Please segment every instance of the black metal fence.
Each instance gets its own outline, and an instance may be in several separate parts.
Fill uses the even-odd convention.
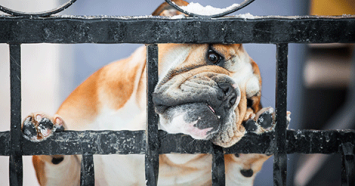
[[[0,132],[0,155],[10,156],[10,186],[22,185],[22,155],[51,155],[60,154],[65,155],[82,154],[81,179],[81,185],[95,185],[93,154],[145,154],[146,159],[146,175],[147,185],[157,185],[159,163],[158,159],[159,154],[172,153],[209,153],[213,155],[212,175],[213,185],[224,185],[225,181],[224,172],[224,154],[249,153],[255,153],[274,154],[274,185],[286,185],[287,159],[287,154],[296,153],[321,153],[325,154],[342,153],[342,185],[354,185],[355,181],[354,170],[354,154],[355,130],[331,130],[325,131],[303,130],[287,130],[286,123],[287,61],[288,43],[355,43],[355,16],[325,17],[306,16],[302,17],[257,17],[250,19],[231,17],[212,18],[208,17],[190,17],[179,19],[173,19],[161,17],[110,17],[50,16],[52,12],[39,14],[25,14],[0,7],[4,11],[14,16],[0,16],[0,43],[9,43],[10,51],[11,83],[11,131]],[[158,77],[157,73],[158,51],[157,43],[264,43],[275,44],[277,49],[276,108],[277,123],[275,132],[260,135],[246,134],[241,141],[229,148],[222,148],[214,145],[209,141],[197,141],[188,136],[167,134],[163,131],[158,131],[157,121],[158,117],[154,112],[151,94],[157,82]],[[51,138],[41,142],[34,143],[24,139],[21,133],[21,43],[147,43],[147,71],[148,75],[147,90],[148,103],[147,108],[147,131],[67,131],[55,133]],[[73,0],[59,10],[63,10],[76,0]],[[248,1],[241,6],[244,6],[252,1]]]

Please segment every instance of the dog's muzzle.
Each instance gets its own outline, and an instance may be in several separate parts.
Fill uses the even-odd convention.
[[[232,117],[229,116],[233,113],[239,102],[241,95],[239,87],[229,77],[225,77],[222,82],[210,81],[207,83],[199,81],[202,84],[191,84],[195,81],[181,83],[179,91],[157,91],[153,93],[153,101],[155,105],[156,112],[160,115],[160,127],[170,133],[182,133],[187,134],[196,139],[211,139],[220,131],[224,123]],[[190,86],[194,85],[195,87],[183,88],[188,85]]]

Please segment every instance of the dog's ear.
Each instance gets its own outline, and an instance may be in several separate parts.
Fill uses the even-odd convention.
[[[164,2],[151,14],[154,16],[173,16],[177,15],[182,14],[182,13],[176,10],[171,6],[168,3]],[[179,6],[187,6],[189,3],[183,0],[172,0],[172,2]]]

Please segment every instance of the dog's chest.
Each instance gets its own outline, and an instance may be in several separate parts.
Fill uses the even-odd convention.
[[[145,185],[145,176],[144,155],[99,155],[94,156],[95,166],[95,175],[96,185]],[[209,180],[211,176],[210,171],[211,161],[206,159],[207,158],[196,159],[196,155],[170,155],[167,159],[175,164],[184,164],[185,162],[192,160],[194,168],[185,169],[179,166],[172,166],[164,162],[160,162],[159,185],[183,185],[190,184],[195,185]],[[144,130],[146,123],[146,113],[144,109],[140,109],[133,101],[128,101],[124,107],[116,111],[108,108],[109,107],[103,107],[99,115],[92,124],[92,129],[103,130]]]
[[[107,106],[103,106],[100,110],[100,114],[99,114],[91,125],[93,125],[89,127],[94,130],[144,130],[145,128],[145,118],[146,114],[144,110],[141,109],[138,105],[134,103],[134,100],[130,99],[121,109],[117,110],[112,109]]]
[[[94,156],[95,166],[95,185],[145,185],[144,180],[144,155],[98,155]],[[100,109],[100,114],[96,118],[90,125],[90,129],[95,130],[144,130],[145,126],[145,110],[143,110],[136,104],[134,99],[130,99],[121,109],[117,110],[111,109],[109,106],[105,105]]]
[[[177,154],[173,155],[166,155],[166,161],[160,161],[158,184],[163,186],[166,185],[210,185],[211,181],[211,167],[212,159],[210,155],[184,155]],[[95,167],[95,177],[96,185],[145,185],[145,176],[144,155],[94,155]],[[90,128],[94,130],[144,130],[146,125],[146,112],[137,105],[134,100],[129,100],[125,106],[118,110],[109,109],[109,107],[105,106],[100,109],[100,113],[91,125]],[[227,182],[229,180],[227,176]]]
[[[107,185],[145,185],[144,172],[144,155],[104,155],[100,156],[94,156],[95,166],[95,175],[96,185],[104,186]]]
[[[95,175],[96,185],[145,185],[145,178],[144,155],[106,155],[102,156],[94,156],[95,164]],[[211,181],[211,166],[210,157],[202,157],[202,158],[193,160],[187,167],[183,165],[173,165],[160,160],[158,185],[162,186],[181,185],[208,185]],[[186,159],[192,159],[196,157],[196,155],[177,155]]]

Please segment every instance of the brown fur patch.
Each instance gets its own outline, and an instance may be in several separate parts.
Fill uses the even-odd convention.
[[[211,47],[217,52],[223,56],[224,56],[225,60],[228,60],[238,55],[238,52],[241,47],[241,44],[215,44]]]
[[[109,64],[99,70],[90,76],[89,78],[76,88],[64,102],[58,110],[57,114],[61,116],[65,122],[69,125],[69,129],[80,129],[85,128],[85,124],[90,123],[96,118],[102,106],[106,105],[110,108],[116,110],[122,108],[129,99],[134,91],[136,76],[139,73],[143,73],[138,69],[145,65],[144,60],[140,61],[132,61],[132,55],[131,57]]]
[[[46,185],[47,181],[47,179],[45,173],[44,166],[45,168],[45,162],[42,161],[40,157],[35,155],[35,156],[32,157],[32,161],[36,172],[36,176],[38,181],[40,184],[41,185]]]
[[[131,96],[133,92],[135,86],[134,86],[136,75],[142,72],[138,71],[141,64],[139,63],[133,66],[130,66],[131,57],[114,63],[109,64],[109,65],[104,67],[104,72],[99,81],[101,85],[99,86],[100,92],[100,98],[104,97],[104,101],[102,98],[100,101],[107,102],[103,104],[109,104],[113,109],[117,110],[124,106],[124,105],[128,100]]]
[[[58,110],[57,114],[61,116],[67,124],[74,123],[78,125],[88,123],[95,119],[98,112],[99,103],[98,98],[98,80],[102,72],[102,68],[96,72],[74,90],[69,96],[62,104]]]
[[[239,104],[237,108],[238,108],[239,113],[238,117],[239,116],[237,123],[237,127],[239,128],[244,120],[246,118],[244,118],[247,112],[247,100],[245,90],[241,89],[240,88],[241,94],[241,98]]]

